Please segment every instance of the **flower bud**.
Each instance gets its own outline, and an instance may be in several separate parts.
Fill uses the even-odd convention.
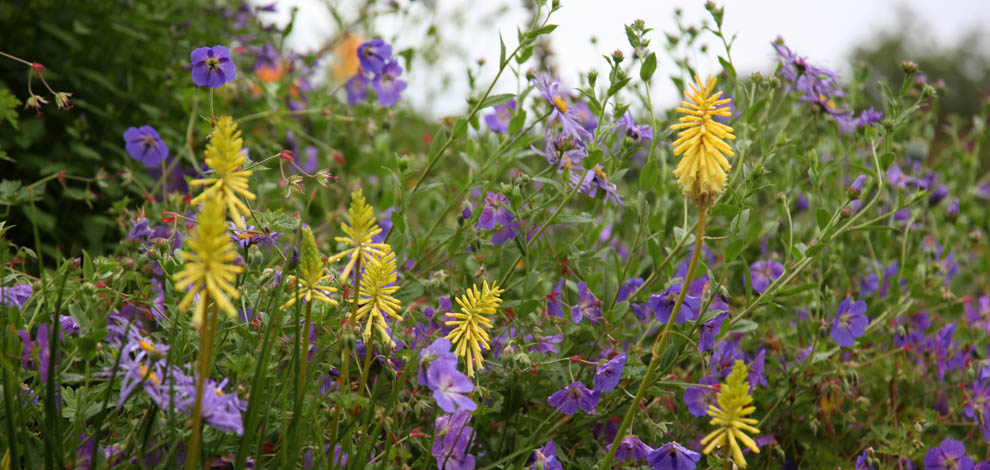
[[[612,53],[612,60],[617,64],[621,63],[624,59],[624,54],[621,50],[617,49]]]
[[[910,61],[905,61],[901,63],[901,67],[904,72],[909,75],[912,75],[918,71],[918,66],[916,62]]]
[[[949,190],[947,186],[943,184],[939,184],[931,193],[929,197],[929,203],[932,205],[936,205],[942,200],[949,195]]]
[[[857,198],[861,195],[864,184],[866,180],[866,176],[862,174],[858,176],[848,188],[848,193],[851,198]]]
[[[953,220],[958,216],[959,212],[959,202],[958,198],[953,198],[949,205],[946,209],[945,214],[946,218]]]

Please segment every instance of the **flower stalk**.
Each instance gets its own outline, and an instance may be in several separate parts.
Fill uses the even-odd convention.
[[[693,278],[700,256],[706,225],[707,202],[703,198],[699,203],[699,219],[697,225],[696,239],[688,270],[670,316],[663,331],[655,340],[652,350],[652,357],[650,362],[633,400],[624,416],[613,444],[621,442],[631,427],[635,413],[659,365],[664,350],[669,340],[676,319],[683,304],[689,285]],[[611,462],[620,445],[612,445],[603,462],[602,470],[610,470]]]
[[[215,303],[207,311],[207,317],[204,322],[201,332],[200,345],[197,362],[198,370],[198,377],[196,389],[196,396],[194,404],[192,434],[190,438],[189,453],[186,461],[185,470],[197,469],[202,442],[202,401],[205,382],[211,367],[214,339],[218,323],[218,317],[217,304]],[[209,292],[204,290],[201,295],[205,297],[204,304],[208,302]]]

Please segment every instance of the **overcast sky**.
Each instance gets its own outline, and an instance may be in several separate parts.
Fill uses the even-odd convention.
[[[967,31],[990,28],[990,0],[835,0],[825,1],[779,0],[716,2],[725,6],[724,31],[738,35],[731,55],[739,73],[772,70],[773,50],[769,43],[779,35],[783,37],[792,49],[816,63],[847,72],[847,60],[852,47],[869,39],[879,30],[890,30],[897,25],[899,12],[908,11],[922,27],[916,36],[928,38],[925,42],[955,45]],[[464,22],[460,28],[444,26],[440,35],[456,44],[461,52],[440,63],[441,67],[452,74],[453,81],[446,88],[440,85],[435,74],[422,67],[413,70],[404,77],[410,85],[402,98],[414,107],[433,116],[463,113],[468,89],[464,72],[467,61],[483,57],[488,58],[479,81],[487,83],[494,76],[499,50],[499,31],[512,48],[517,26],[524,27],[528,17],[519,0],[505,1],[436,0],[436,13],[417,2],[398,1],[425,20],[419,25],[386,17],[375,22],[372,34],[395,39],[397,49],[417,46],[423,39],[428,17],[434,15],[443,26],[457,16]],[[701,0],[562,0],[563,8],[554,14],[551,22],[560,26],[552,35],[552,46],[563,82],[572,86],[578,83],[579,74],[595,69],[604,74],[608,69],[601,56],[617,49],[630,50],[622,26],[640,18],[656,31],[650,34],[657,50],[665,43],[662,33],[676,30],[671,12],[681,7],[686,23],[695,24],[708,17]],[[299,51],[318,47],[333,31],[334,22],[320,0],[280,0],[278,21],[284,21],[289,6],[299,6],[300,12],[288,45]],[[669,105],[679,99],[679,94],[662,75],[670,60],[661,59],[655,81],[658,87],[654,98],[658,106]],[[694,66],[700,73],[717,72],[720,67],[713,57],[699,56]],[[515,80],[504,74],[497,91],[515,91]],[[722,51],[714,36],[704,41],[715,50]],[[984,34],[980,41],[990,41],[990,35]],[[591,36],[597,37],[597,44],[590,43]]]

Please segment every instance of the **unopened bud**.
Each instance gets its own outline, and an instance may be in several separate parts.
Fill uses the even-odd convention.
[[[613,61],[617,64],[621,63],[624,59],[624,53],[620,50],[616,49],[612,54],[612,57]]]
[[[860,196],[862,192],[863,187],[866,180],[866,175],[859,175],[848,188],[848,193],[851,198],[856,198]]]
[[[906,74],[911,75],[918,71],[918,64],[912,61],[905,61],[900,64],[902,69]]]

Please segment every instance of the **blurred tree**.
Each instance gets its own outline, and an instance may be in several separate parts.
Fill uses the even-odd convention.
[[[937,42],[913,13],[907,10],[900,10],[897,26],[890,30],[876,32],[875,36],[853,50],[852,55],[853,62],[869,65],[868,87],[867,92],[873,102],[881,102],[875,83],[879,80],[894,84],[899,83],[903,78],[901,63],[908,60],[917,63],[921,72],[933,87],[940,81],[945,85],[940,92],[940,114],[956,114],[966,117],[980,113],[983,101],[990,95],[990,36],[986,30],[973,30],[964,34],[956,44],[952,45]]]

